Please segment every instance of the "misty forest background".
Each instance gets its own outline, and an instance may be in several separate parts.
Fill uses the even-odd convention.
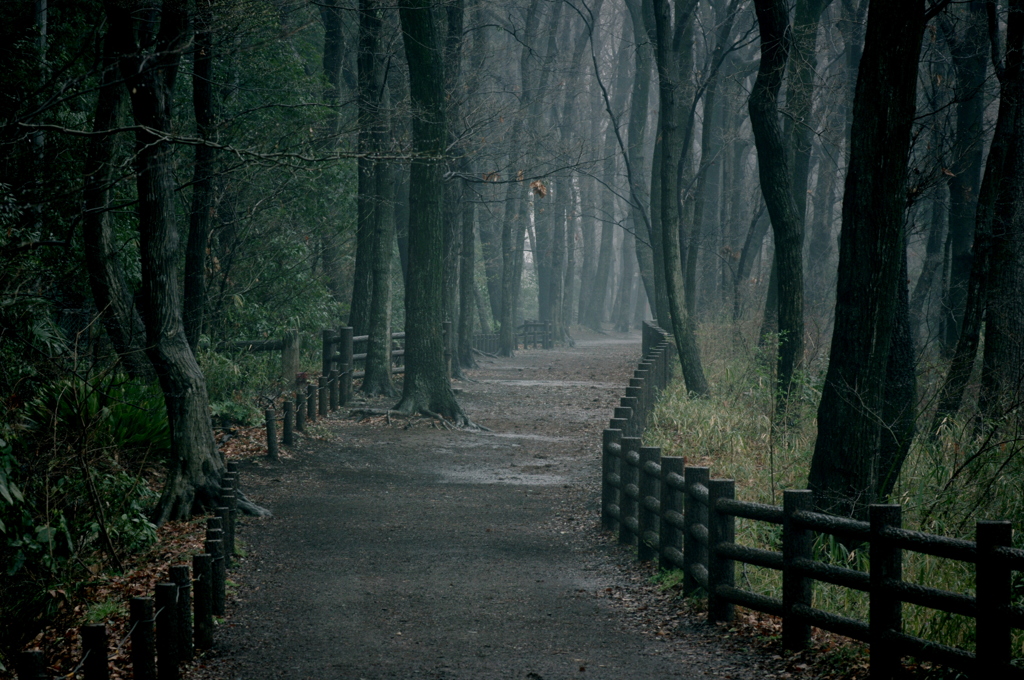
[[[650,318],[675,336],[682,374],[655,416],[656,443],[737,478],[750,497],[773,503],[779,488],[810,486],[821,510],[862,518],[870,502],[904,502],[911,525],[962,536],[977,517],[1020,518],[1024,339],[1024,0],[414,0],[398,5],[372,0],[18,0],[0,4],[0,423],[0,557],[5,655],[47,622],[67,616],[76,582],[151,546],[159,526],[214,506],[224,462],[211,437],[211,422],[249,425],[293,380],[279,375],[275,358],[230,350],[228,342],[302,334],[304,372],[317,373],[319,330],[345,324],[370,337],[363,392],[388,397],[402,411],[438,413],[469,426],[445,375],[441,322],[453,323],[456,376],[474,366],[473,333],[500,332],[502,356],[515,353],[514,327],[527,318],[551,322],[557,343],[570,343],[575,329],[629,331]],[[395,383],[389,370],[391,330],[407,330],[406,378]]]

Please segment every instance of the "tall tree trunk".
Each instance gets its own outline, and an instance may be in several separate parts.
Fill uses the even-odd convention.
[[[475,237],[474,230],[476,211],[476,204],[466,200],[461,207],[461,238],[459,290],[459,320],[457,354],[456,358],[462,368],[470,369],[478,367],[472,349],[474,330],[473,320],[475,296],[479,294],[476,285]]]
[[[369,272],[370,301],[366,307],[365,332],[368,336],[364,378],[361,390],[368,395],[397,396],[391,373],[391,301],[392,293],[391,264],[395,237],[393,218],[394,214],[389,205],[393,199],[392,174],[387,164],[373,156],[384,151],[388,122],[386,118],[389,107],[384,98],[384,56],[382,52],[382,9],[375,0],[360,0],[357,69],[359,119],[361,123],[358,140],[361,153],[359,179],[360,216],[364,221],[360,226],[369,240],[370,260],[365,264]],[[364,334],[354,326],[353,333]]]
[[[988,295],[992,242],[996,221],[1006,224],[1016,196],[1006,194],[1007,176],[1011,169],[1010,161],[1020,141],[1014,135],[1023,111],[1024,84],[1020,83],[1024,45],[1024,19],[1019,12],[1010,12],[1006,38],[1005,66],[997,73],[1000,83],[1000,94],[998,114],[979,192],[975,219],[974,250],[963,318],[955,350],[937,399],[938,404],[930,432],[935,434],[947,418],[955,414],[960,408],[966,386],[975,364]],[[990,41],[998,42],[998,34],[993,34]]]
[[[818,412],[818,432],[808,482],[822,511],[864,518],[869,504],[879,499],[878,469],[885,402],[888,365],[896,321],[902,271],[910,134],[915,112],[918,62],[926,18],[923,0],[895,3],[875,1],[870,4],[863,55],[860,65],[854,102],[850,160],[845,184],[835,322],[828,369]]]
[[[962,323],[971,268],[975,216],[984,154],[983,135],[985,101],[984,90],[989,53],[987,42],[985,3],[981,0],[972,0],[964,6],[953,5],[947,10],[959,19],[963,26],[962,32],[958,32],[945,15],[941,23],[950,49],[955,79],[956,115],[956,135],[951,166],[949,213],[947,236],[950,242],[950,269],[944,299],[942,347],[947,355],[954,351]]]
[[[757,150],[760,185],[771,220],[775,243],[774,272],[778,287],[779,347],[777,365],[777,387],[783,398],[789,395],[793,375],[802,360],[804,323],[803,314],[803,218],[793,197],[793,188],[779,121],[777,100],[788,57],[790,39],[786,0],[754,0],[761,37],[761,58],[758,74],[749,101],[749,112]]]
[[[1022,37],[1024,30],[1024,0],[1011,0],[1009,7],[1006,64],[1003,77],[1007,85],[1007,92],[1016,102],[1013,124],[1007,142],[1009,147],[1004,164],[1005,169],[989,246],[990,265],[985,314],[985,343],[983,356],[980,407],[982,413],[990,422],[1012,416],[1017,424],[1024,422],[1019,410],[1024,400],[1024,101],[1024,70],[1021,57]]]
[[[172,519],[185,519],[195,512],[213,509],[217,505],[224,462],[213,441],[206,381],[185,336],[178,276],[179,236],[175,218],[175,195],[172,172],[171,146],[166,137],[171,133],[173,90],[188,26],[187,5],[183,0],[167,0],[162,4],[159,31],[152,54],[144,53],[136,42],[132,6],[110,0],[105,5],[112,35],[116,38],[121,59],[121,70],[131,96],[136,132],[136,167],[144,323],[146,327],[148,352],[164,393],[171,439],[171,459],[165,485],[153,519],[159,524]]]
[[[339,0],[325,0],[318,4],[324,29],[324,43],[322,66],[326,81],[323,93],[324,103],[333,110],[324,131],[324,149],[333,149],[337,143],[341,122],[341,102],[344,55],[343,26],[343,9]],[[357,238],[356,275],[351,303],[349,324],[355,327],[357,333],[363,334],[366,328],[367,310],[370,299],[368,262],[371,258],[370,247],[363,230],[358,227],[361,221],[357,216]],[[337,302],[345,302],[341,247],[342,234],[336,228],[323,237],[322,255],[328,288]],[[359,175],[370,171],[360,165]],[[360,261],[359,245],[362,245],[362,265]],[[364,237],[362,243],[357,239]]]
[[[193,191],[185,259],[183,319],[190,347],[195,352],[203,329],[206,304],[206,254],[214,215],[214,148],[200,143],[195,148],[195,160],[192,185]],[[196,123],[197,138],[214,141],[213,78],[213,26],[213,14],[211,0],[197,0],[195,16],[195,44],[193,76],[193,106]]]
[[[501,289],[503,277],[503,259],[501,245],[501,235],[494,226],[493,221],[488,216],[484,216],[479,222],[479,233],[481,245],[491,318],[497,320],[501,318]]]
[[[694,322],[686,313],[679,287],[681,273],[679,242],[679,170],[681,163],[680,155],[685,152],[682,132],[680,128],[678,102],[681,80],[690,71],[680,66],[681,58],[692,59],[693,26],[692,15],[696,2],[688,2],[676,8],[676,27],[671,26],[671,9],[666,0],[653,0],[656,29],[656,57],[659,77],[661,149],[659,171],[662,250],[668,311],[677,345],[685,384],[688,392],[701,396],[708,394],[709,388],[704,375],[696,342]]]
[[[126,283],[118,258],[118,248],[109,217],[110,190],[112,175],[115,135],[98,134],[90,138],[85,169],[83,228],[84,254],[94,301],[119,360],[130,375],[150,379],[154,378],[153,368],[145,354],[145,328],[134,303],[133,296]],[[103,69],[92,130],[99,133],[116,128],[118,112],[123,94],[114,49],[117,38],[109,34],[104,43]]]
[[[429,0],[411,0],[400,7],[400,17],[409,69],[409,88],[414,113],[412,122],[414,156],[411,167],[410,188],[409,249],[408,278],[405,293],[406,319],[406,370],[402,397],[395,409],[406,413],[431,412],[447,416],[462,425],[468,422],[453,394],[447,375],[442,331],[443,205],[444,161],[447,138],[445,94],[436,84],[445,82],[441,37],[432,15],[435,5]]]
[[[616,293],[612,321],[617,332],[626,332],[630,331],[633,310],[630,303],[633,298],[635,271],[637,257],[635,252],[636,242],[632,233],[624,231],[621,252],[621,261],[622,265],[618,288]]]

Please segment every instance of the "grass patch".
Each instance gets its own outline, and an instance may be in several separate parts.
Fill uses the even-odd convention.
[[[644,445],[661,447],[663,455],[684,456],[688,465],[710,466],[712,477],[735,479],[737,499],[781,506],[783,489],[805,488],[816,437],[816,415],[824,366],[812,366],[799,376],[783,415],[775,416],[774,364],[743,332],[732,325],[705,324],[699,338],[705,372],[712,389],[710,397],[690,399],[680,379],[669,386],[652,415],[644,439]],[[1024,514],[1024,435],[1020,421],[981,425],[973,419],[947,421],[937,437],[917,436],[890,501],[903,505],[903,527],[940,535],[973,540],[976,519],[1009,519],[1018,527]],[[972,596],[975,588],[973,565],[904,552],[903,580]],[[905,604],[903,631],[945,644],[974,650],[974,620]],[[869,615],[866,594],[815,582],[814,606],[837,614],[866,621]],[[819,535],[814,546],[815,558],[827,563],[866,571],[870,565],[866,547],[852,549],[830,536]],[[738,519],[736,527],[737,544],[781,551],[781,527]],[[737,586],[771,597],[782,597],[779,572],[737,564]],[[942,372],[932,368],[919,375],[919,393],[925,396],[918,407],[920,430],[930,421],[929,399]],[[1016,574],[1014,604],[1024,604],[1024,577]],[[1024,634],[1017,630],[1014,639],[1015,656],[1024,657]],[[1024,547],[1019,533],[1014,544]]]

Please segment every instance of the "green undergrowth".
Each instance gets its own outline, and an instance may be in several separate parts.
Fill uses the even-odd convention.
[[[708,398],[689,398],[680,378],[668,387],[651,417],[643,444],[661,447],[663,455],[685,456],[687,466],[709,466],[713,478],[734,478],[737,499],[781,506],[783,489],[805,489],[816,436],[816,414],[824,368],[816,365],[800,376],[783,413],[773,417],[778,401],[773,387],[772,362],[732,325],[705,325],[700,339],[704,368],[712,390]],[[918,434],[890,502],[903,505],[903,527],[945,536],[973,540],[976,519],[1010,519],[1019,530],[1024,509],[1024,435],[1006,422],[983,428],[973,421],[951,420],[935,438]],[[974,570],[972,565],[905,551],[903,576],[906,581],[968,595],[974,595]],[[974,650],[974,620],[904,604],[904,631],[927,639]],[[814,607],[864,621],[868,619],[868,595],[828,584],[814,583]],[[814,547],[816,560],[864,571],[870,566],[866,546],[851,547],[828,535],[818,535]],[[737,587],[781,599],[781,573],[737,563]],[[737,518],[736,543],[781,551],[781,527]],[[1014,574],[1015,604],[1024,603],[1024,577]],[[1024,634],[1014,637],[1014,657],[1024,657]],[[918,408],[922,427],[930,416],[927,402]],[[922,379],[919,392],[928,396],[931,386]],[[1014,544],[1024,547],[1018,532]]]

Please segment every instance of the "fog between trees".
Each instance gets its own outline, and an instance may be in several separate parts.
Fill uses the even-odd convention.
[[[557,342],[571,342],[573,326],[626,331],[651,318],[675,336],[687,389],[696,398],[710,392],[697,340],[705,327],[729,325],[768,356],[778,393],[777,427],[786,428],[785,405],[796,384],[821,388],[817,443],[809,480],[822,508],[854,516],[890,494],[913,437],[930,437],[962,409],[978,416],[978,433],[1018,425],[1024,370],[1024,230],[1022,226],[1022,1],[742,0],[412,0],[397,5],[371,0],[20,1],[3,5],[2,297],[3,389],[13,414],[54,378],[116,372],[160,383],[170,424],[169,474],[156,519],[180,518],[215,503],[222,464],[211,437],[207,345],[295,328],[310,334],[343,322],[369,337],[364,391],[394,397],[400,411],[438,413],[468,425],[445,375],[442,322],[452,322],[457,373],[474,366],[473,333],[500,332],[502,356],[515,353],[514,328],[526,318],[552,323]],[[407,372],[399,392],[390,375],[390,332],[407,331]],[[13,441],[16,416],[2,436]]]

